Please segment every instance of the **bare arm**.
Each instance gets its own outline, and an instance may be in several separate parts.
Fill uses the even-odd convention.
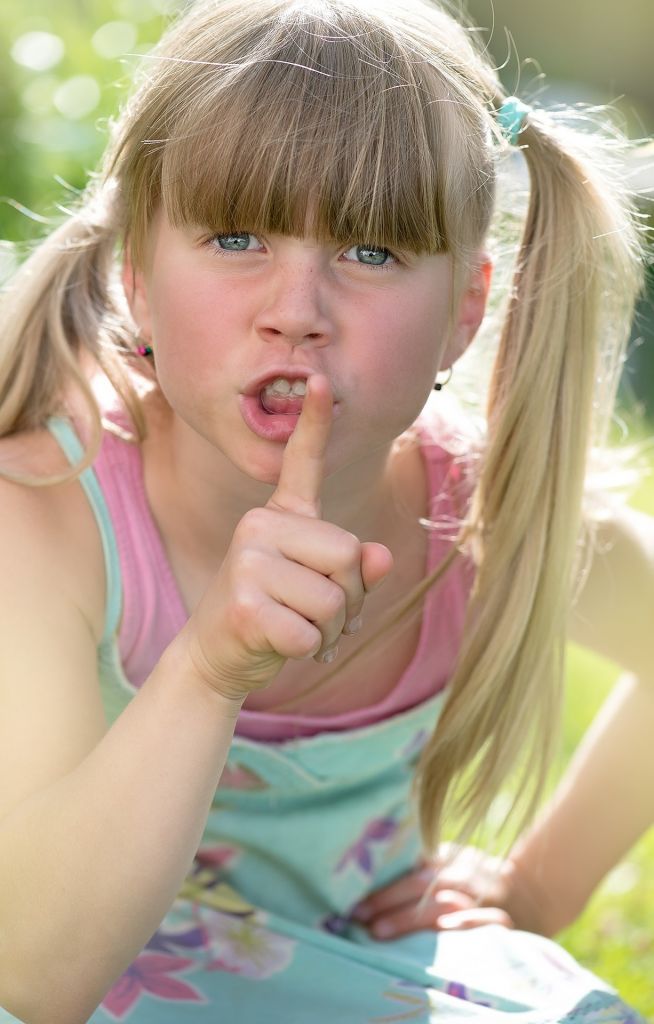
[[[89,586],[80,582],[79,557],[71,558],[70,528],[58,531],[55,496],[3,486],[4,513],[12,524],[11,536],[0,531],[0,561],[6,573],[0,581],[0,783],[0,1005],[31,1024],[82,1024],[157,928],[179,890],[199,844],[216,785],[219,781],[240,707],[249,691],[269,684],[288,657],[322,657],[361,608],[368,588],[380,581],[390,568],[391,555],[382,545],[365,544],[319,517],[319,495],[333,403],[326,380],[312,378],[300,422],[287,446],[278,486],[267,508],[248,513],[237,526],[226,557],[186,626],[165,652],[137,695],[108,731],[103,723],[96,667],[97,626],[85,616]],[[70,584],[72,562],[78,577]]]
[[[533,830],[517,844],[511,856],[520,873],[535,886],[543,914],[539,929],[551,935],[575,918],[601,880],[654,821],[654,632],[652,615],[654,607],[654,519],[626,508],[602,529],[591,572],[571,621],[571,638],[607,657],[626,670],[587,733],[552,801]]]
[[[511,859],[538,897],[540,918],[530,922],[530,911],[526,923],[549,935],[554,934],[573,920],[583,908],[596,886],[654,821],[654,684],[641,682],[633,676],[623,676],[589,729],[545,814],[530,833],[520,841],[512,852]],[[522,914],[519,906],[509,909],[519,925]]]
[[[147,942],[172,903],[191,864],[228,751],[237,712],[199,681],[174,651],[168,651],[138,695],[99,744],[73,772],[21,802],[0,824],[0,938],[3,948],[0,988],[2,1005],[32,1023],[73,1024],[86,1021],[109,987]]]
[[[0,1005],[32,1024],[77,1024],[86,1021],[109,987],[152,934],[174,898],[191,863],[229,747],[238,706],[213,692],[195,674],[180,645],[171,647],[130,705],[108,732],[103,721],[95,666],[96,648],[87,622],[55,581],[62,569],[32,533],[30,548],[21,550],[18,527],[2,551],[13,590],[0,601],[4,637],[0,653],[0,698],[3,708],[0,729]],[[25,557],[34,558],[34,574],[25,572]]]

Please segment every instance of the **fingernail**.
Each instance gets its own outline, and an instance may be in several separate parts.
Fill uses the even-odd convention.
[[[459,913],[453,913],[449,914],[444,914],[438,917],[435,922],[435,927],[442,930],[455,929],[459,927],[461,919]]]
[[[395,934],[395,928],[391,922],[384,920],[378,922],[373,926],[372,931],[375,936],[379,938],[389,938]]]
[[[350,620],[344,627],[344,633],[351,634],[355,634],[361,629],[362,625],[362,616],[358,615]]]
[[[322,658],[322,662],[326,664],[333,662],[336,658],[338,654],[338,646],[334,646],[324,651]]]

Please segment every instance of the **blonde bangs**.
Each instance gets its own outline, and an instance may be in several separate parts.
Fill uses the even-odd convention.
[[[430,63],[409,47],[403,51],[380,23],[352,23],[353,12],[326,4],[329,22],[303,11],[301,20],[275,13],[268,26],[258,25],[251,50],[244,47],[243,29],[238,60],[214,39],[212,47],[190,61],[160,55],[162,63],[175,62],[174,86],[165,104],[159,97],[160,123],[152,125],[154,133],[133,158],[131,196],[149,198],[130,215],[132,240],[138,250],[155,206],[161,203],[173,225],[194,224],[218,233],[233,231],[270,232],[381,246],[410,253],[460,251],[470,244],[461,225],[476,222],[475,236],[483,233],[492,199],[492,176],[487,166],[479,173],[479,158],[465,163],[476,169],[468,184],[457,175],[455,201],[451,169],[453,140],[467,134],[447,83]],[[460,216],[462,185],[465,196],[479,204],[478,217]]]
[[[219,97],[202,129],[186,133],[182,122],[178,137],[167,143],[162,162],[162,200],[172,223],[199,223],[217,231],[248,230],[303,236],[309,230],[317,237],[356,241],[415,251],[441,251],[447,247],[435,173],[420,151],[419,126],[412,122],[410,104],[402,103],[402,89],[385,90],[381,80],[376,96],[362,89],[347,105],[339,96],[343,83],[337,78],[278,63],[248,67],[236,88]]]

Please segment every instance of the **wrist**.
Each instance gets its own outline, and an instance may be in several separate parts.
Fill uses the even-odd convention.
[[[518,929],[548,936],[552,935],[556,929],[550,924],[548,910],[550,903],[550,896],[539,882],[534,878],[529,869],[522,861],[519,855],[512,852],[505,861],[502,868],[507,895],[507,909],[515,925]]]
[[[237,719],[247,694],[221,692],[206,670],[200,652],[187,634],[186,630],[182,630],[165,651],[161,659],[166,661],[177,677],[184,680],[185,687],[190,687],[205,700],[211,709],[219,711],[224,719]]]
[[[510,914],[518,928],[551,937],[572,921],[578,911],[570,907],[553,885],[546,885],[543,880],[543,872],[533,865],[519,849],[510,853],[505,863],[506,881]]]

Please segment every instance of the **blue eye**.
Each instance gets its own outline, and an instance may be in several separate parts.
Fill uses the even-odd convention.
[[[346,258],[353,258],[349,255],[354,253],[354,261],[359,262],[365,265],[379,267],[386,266],[395,261],[393,255],[385,248],[369,245],[357,245],[350,248],[345,254]]]
[[[260,248],[261,244],[255,236],[247,232],[237,232],[239,233],[222,234],[214,236],[212,241],[218,249],[227,252],[238,252],[251,250]]]

